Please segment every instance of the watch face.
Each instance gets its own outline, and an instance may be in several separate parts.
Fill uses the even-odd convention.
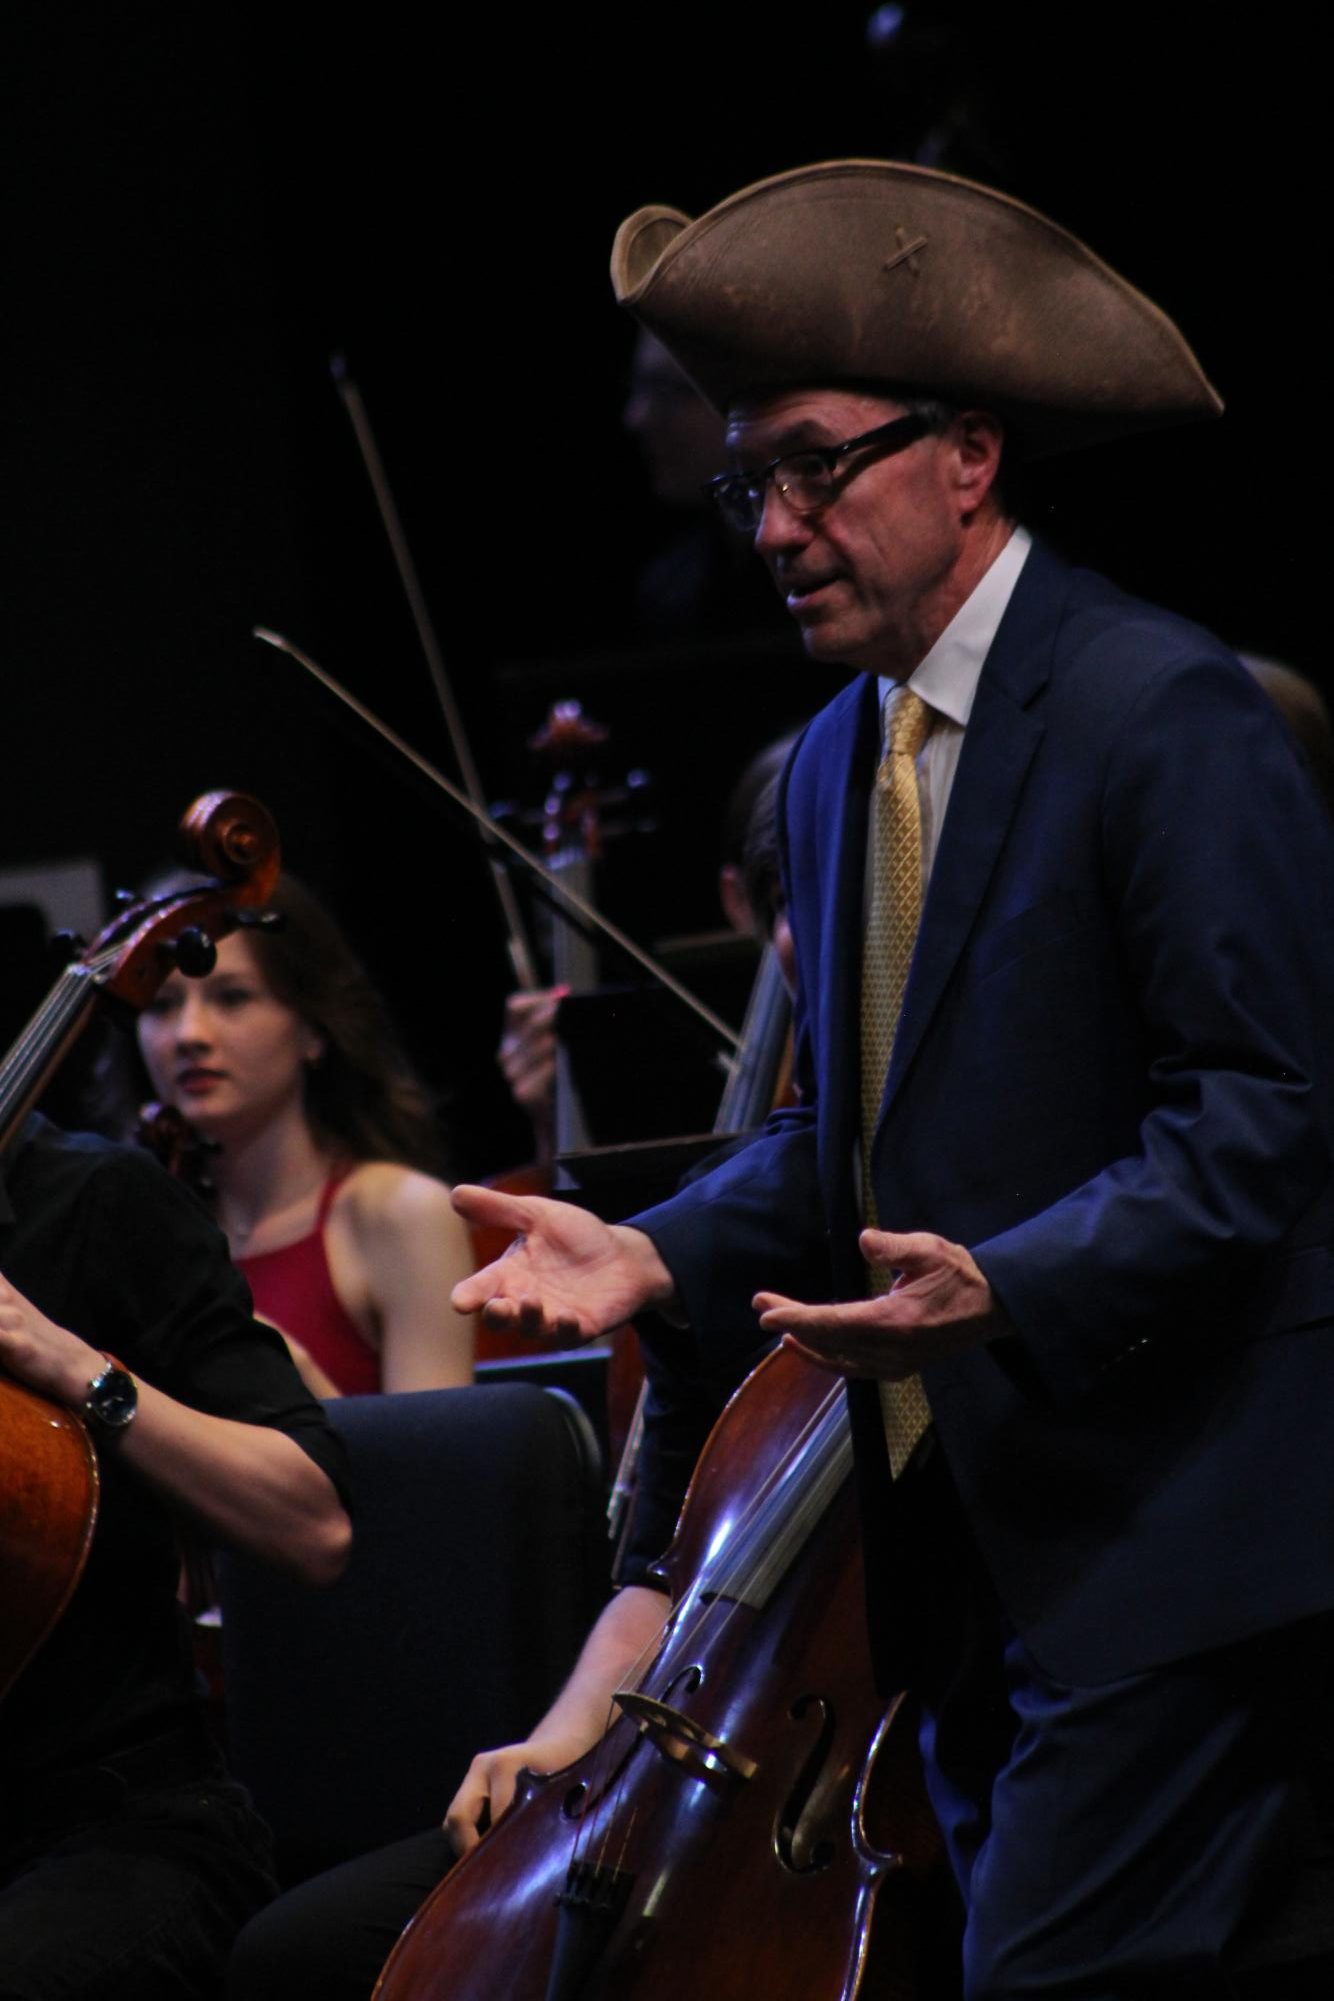
[[[137,1407],[137,1387],[132,1376],[122,1369],[112,1366],[90,1384],[85,1408],[88,1416],[109,1429],[122,1429],[132,1420]]]

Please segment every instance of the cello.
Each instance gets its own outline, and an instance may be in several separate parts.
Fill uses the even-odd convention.
[[[378,2001],[676,2001],[683,1993],[733,2001],[761,1992],[775,2001],[910,2001],[925,1995],[924,1888],[942,1864],[942,1843],[923,1790],[910,1711],[901,1696],[887,1706],[874,1687],[865,1637],[861,1556],[843,1387],[785,1348],[761,1362],[722,1414],[696,1469],[674,1541],[659,1567],[673,1603],[658,1648],[615,1699],[618,1713],[598,1746],[565,1772],[521,1775],[514,1805],[442,1881],[404,1932],[380,1975]]]
[[[742,1026],[740,1044],[721,1097],[713,1132],[718,1145],[758,1129],[773,1108],[791,1100],[791,999],[774,944],[764,946]],[[609,1385],[612,1436],[623,1440],[607,1505],[608,1531],[614,1552],[612,1576],[618,1579],[629,1527],[644,1429],[647,1384],[637,1344],[622,1339],[613,1346]],[[499,1242],[493,1255],[499,1256],[507,1245]]]
[[[214,942],[267,900],[280,867],[277,832],[265,808],[243,794],[216,792],[201,796],[186,812],[180,830],[189,861],[208,878],[201,886],[126,907],[65,969],[0,1066],[0,1160],[16,1139],[31,1108],[101,1002],[136,1011],[146,1006],[176,964],[189,975],[209,971]],[[93,1535],[99,1499],[97,1461],[81,1418],[0,1372],[0,1623],[0,1698],[10,1688],[62,1615],[82,1572]]]

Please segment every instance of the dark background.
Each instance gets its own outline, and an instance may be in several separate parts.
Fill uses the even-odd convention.
[[[698,671],[639,656],[630,615],[634,574],[666,530],[619,424],[629,343],[605,275],[615,225],[641,202],[668,201],[693,213],[760,175],[839,153],[940,159],[1047,209],[1177,317],[1229,406],[1218,426],[1115,446],[1048,467],[1034,491],[1032,517],[1066,551],[1325,681],[1327,648],[1315,622],[1324,430],[1324,105],[1313,42],[1283,5],[1231,19],[1215,8],[916,5],[872,48],[865,5],[833,0],[797,15],[750,5],[628,10],[599,20],[516,7],[433,17],[387,0],[343,26],[315,7],[167,4],[43,7],[10,0],[0,74],[0,271],[4,283],[0,575],[6,708],[5,861],[100,856],[110,884],[137,881],[161,861],[186,800],[224,783],[256,791],[277,816],[292,865],[323,889],[375,969],[432,1081],[453,1094],[462,1167],[481,1172],[514,1149],[489,1068],[507,966],[476,842],[330,712],[326,698],[248,636],[256,621],[284,630],[453,773],[412,629],[327,361],[345,350],[365,396],[490,793],[517,789],[521,744],[555,693],[600,697],[627,730],[626,759],[650,745],[671,839],[645,855],[673,924],[711,924],[717,779],[803,704],[787,671],[729,655]]]

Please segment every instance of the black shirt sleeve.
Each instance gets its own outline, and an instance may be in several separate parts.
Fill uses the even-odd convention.
[[[253,1319],[248,1288],[229,1260],[225,1239],[199,1199],[142,1151],[39,1125],[8,1178],[15,1223],[0,1234],[0,1269],[52,1319],[113,1354],[129,1369],[180,1402],[211,1415],[275,1427],[292,1436],[329,1475],[346,1503],[345,1458],[321,1405],[309,1394],[279,1335]]]
[[[344,1452],[319,1403],[309,1395],[279,1336],[252,1320],[248,1289],[230,1264],[224,1239],[200,1201],[140,1150],[58,1130],[34,1118],[6,1170],[9,1215],[0,1223],[0,1272],[49,1318],[105,1351],[171,1397],[208,1414],[276,1428],[291,1436],[328,1475],[341,1497],[346,1493]],[[118,1458],[115,1442],[94,1438],[101,1491],[88,1561],[67,1609],[0,1707],[0,1776],[76,1766],[184,1726],[197,1710],[191,1663],[176,1595],[179,1561],[176,1526],[169,1503]]]

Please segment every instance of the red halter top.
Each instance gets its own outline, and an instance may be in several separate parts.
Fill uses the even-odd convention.
[[[349,1170],[331,1175],[322,1187],[314,1229],[307,1235],[272,1251],[235,1257],[234,1262],[248,1281],[257,1312],[294,1337],[343,1394],[373,1393],[381,1388],[380,1360],[345,1309],[334,1290],[324,1242],[324,1229],[331,1204]]]

